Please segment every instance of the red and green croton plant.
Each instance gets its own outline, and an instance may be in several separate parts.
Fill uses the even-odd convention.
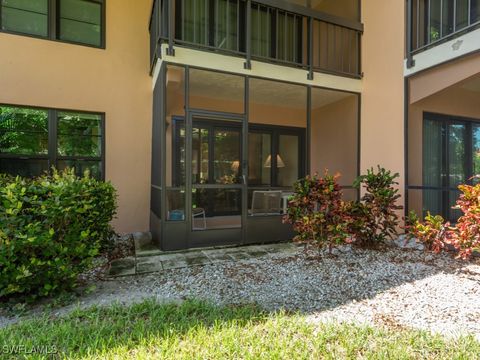
[[[285,222],[291,223],[297,234],[295,240],[301,242],[310,243],[319,248],[328,247],[331,252],[333,246],[341,244],[345,242],[349,235],[348,230],[348,215],[345,211],[345,204],[342,200],[342,196],[341,187],[338,182],[339,174],[333,175],[329,175],[327,171],[323,177],[320,177],[316,174],[297,181],[294,186],[295,195],[290,199],[287,213],[285,217]]]
[[[462,215],[453,227],[440,216],[427,215],[423,223],[419,221],[415,214],[411,214],[407,223],[407,231],[410,237],[413,237],[426,245],[427,249],[437,252],[449,247],[453,247],[458,252],[458,256],[464,259],[468,259],[472,257],[475,252],[480,252],[480,183],[473,185],[461,185],[458,187],[461,192],[459,199],[457,200],[455,208],[461,211]]]

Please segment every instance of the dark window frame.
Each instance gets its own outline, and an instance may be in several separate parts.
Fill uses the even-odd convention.
[[[0,3],[0,33],[4,33],[8,34],[17,35],[58,42],[83,46],[98,49],[106,49],[106,27],[107,23],[106,16],[106,0],[83,0],[81,1],[92,3],[101,4],[101,17],[100,46],[98,46],[86,43],[60,39],[60,3],[62,0],[48,0],[47,22],[48,34],[46,37],[32,34],[9,30],[2,29],[1,17],[2,15],[2,7]]]
[[[106,126],[106,116],[104,112],[100,112],[77,110],[58,108],[50,108],[25,105],[0,103],[0,106],[18,108],[23,109],[42,110],[47,112],[48,130],[48,150],[47,154],[37,155],[14,154],[8,153],[0,153],[0,159],[36,160],[47,160],[49,173],[52,167],[58,168],[58,161],[85,161],[100,162],[100,175],[99,179],[103,181],[105,180],[106,138],[105,134]],[[58,128],[59,114],[61,113],[71,113],[95,115],[100,117],[101,145],[101,155],[98,157],[84,156],[60,156],[58,153]]]
[[[305,146],[306,142],[306,128],[287,126],[250,123],[248,133],[267,134],[271,135],[271,142],[272,164],[270,178],[270,184],[259,185],[246,183],[248,187],[257,188],[282,188],[278,183],[278,170],[276,170],[276,156],[279,152],[279,139],[281,135],[290,135],[297,136],[299,140],[298,169],[298,179],[305,177],[307,171],[306,166]],[[184,116],[173,116],[171,125],[173,134],[172,149],[172,176],[174,188],[183,188],[185,185],[180,182],[181,176],[179,163],[180,159],[179,132],[184,122]],[[225,129],[236,128],[241,129],[242,125],[234,121],[221,121],[219,122],[213,121],[199,123],[202,128],[208,128],[209,130],[218,129]],[[214,177],[209,168],[209,174],[210,180]],[[242,147],[240,143],[240,153],[242,153]],[[241,168],[238,176],[242,175]],[[193,184],[196,186],[200,186],[200,184]],[[241,164],[244,159],[240,159]],[[212,152],[211,156],[215,156]],[[210,185],[215,185],[209,182]]]
[[[172,141],[172,183],[174,184],[173,188],[184,188],[185,184],[181,182],[182,177],[180,164],[181,154],[180,155],[181,148],[179,138],[180,140],[180,132],[182,128],[185,129],[185,121],[183,116],[172,116],[172,132],[173,136]],[[205,185],[217,185],[214,180],[214,176],[213,161],[210,160],[214,159],[213,138],[215,130],[225,130],[238,129],[241,133],[242,124],[238,122],[232,121],[202,120],[196,120],[196,124],[202,129],[207,129],[209,132],[209,180]],[[242,142],[239,143],[240,164],[243,160],[241,156],[243,152]],[[205,184],[193,183],[193,187],[200,187]],[[239,171],[239,176],[242,176],[242,169],[240,166]]]
[[[480,119],[466,117],[428,112],[423,112],[422,119],[422,133],[424,130],[426,121],[439,121],[442,125],[442,169],[449,175],[448,152],[448,140],[446,130],[449,125],[460,124],[465,125],[465,157],[463,166],[466,172],[466,178],[464,183],[472,185],[473,181],[470,179],[475,175],[473,172],[473,125],[480,125]],[[437,191],[442,193],[441,214],[432,214],[435,215],[440,215],[446,219],[454,222],[449,215],[449,193],[453,191],[458,191],[457,187],[450,186],[448,182],[448,176],[444,176],[441,180],[441,186],[429,186],[424,184],[424,180],[425,166],[424,159],[422,159],[422,185],[418,186],[408,184],[407,191],[411,190],[418,191]],[[425,145],[422,137],[422,157],[424,157]],[[406,211],[410,210],[407,204]],[[418,214],[423,217],[426,214]],[[424,209],[428,211],[430,209]]]
[[[278,183],[278,169],[276,165],[277,160],[277,156],[279,153],[279,142],[280,136],[284,135],[297,136],[299,141],[298,148],[299,146],[298,163],[298,179],[304,178],[307,172],[305,151],[306,147],[306,128],[298,127],[276,125],[251,123],[249,126],[249,133],[263,134],[267,134],[271,135],[271,160],[272,162],[270,172],[270,184],[266,185],[262,185],[250,184],[247,182],[249,188],[283,188]]]

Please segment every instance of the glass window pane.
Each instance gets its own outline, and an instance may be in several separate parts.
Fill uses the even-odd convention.
[[[433,42],[440,39],[441,35],[441,2],[439,1],[432,1],[431,3],[430,14],[430,21],[429,38],[430,42]]]
[[[453,190],[448,192],[449,201],[448,214],[448,218],[447,220],[453,223],[456,223],[462,214],[461,210],[452,208],[457,205],[456,204],[456,203],[460,195],[460,191],[458,190]]]
[[[414,211],[419,217],[423,219],[429,211],[432,215],[443,215],[443,209],[442,205],[443,201],[443,192],[440,190],[431,190],[413,189],[409,189],[408,192],[408,211]]]
[[[1,0],[1,18],[2,30],[12,31],[46,37],[48,36],[48,18],[47,14],[48,10],[48,0]]]
[[[66,18],[93,24],[100,25],[101,21],[101,13],[100,9],[101,5],[97,2],[88,1],[82,0],[60,0],[60,14],[62,18]]]
[[[161,120],[165,122],[165,139],[162,139],[164,148],[166,153],[166,183],[167,187],[178,187],[185,186],[185,178],[186,174],[185,165],[185,105],[185,72],[184,68],[176,66],[168,65],[166,77],[166,118]]]
[[[480,21],[480,0],[470,0],[471,2],[471,11],[470,20],[471,24],[473,24]]]
[[[224,129],[214,129],[214,146],[213,163],[215,183],[224,185],[240,183],[241,167],[241,134],[240,130]]]
[[[249,119],[250,123],[289,126],[301,128],[306,128],[307,109],[307,89],[305,86],[275,81],[252,78],[250,81],[250,92]]]
[[[39,176],[43,174],[48,171],[49,167],[47,159],[12,159],[0,158],[0,173],[8,174],[13,176],[32,177]]]
[[[209,9],[207,0],[184,0],[176,2],[176,13],[180,18],[177,27],[176,35],[181,40],[192,43],[203,45],[208,45],[208,33],[209,29],[208,22],[208,17]]]
[[[460,30],[465,27],[469,25],[468,24],[469,18],[468,20],[469,7],[468,9],[469,0],[457,0],[456,3],[456,31]]]
[[[278,185],[282,187],[292,187],[295,181],[299,179],[299,140],[298,136],[290,135],[279,135],[279,151],[277,155],[276,164],[278,175]],[[270,163],[266,166],[275,166]],[[267,161],[272,161],[271,156]]]
[[[442,174],[444,174],[443,163],[442,132],[443,134],[442,126],[442,122],[434,120],[425,119],[423,133],[423,185],[433,187],[442,187],[443,183]]]
[[[165,138],[161,140],[161,151],[165,151],[167,163],[163,164],[159,161],[153,166],[161,167],[161,174],[166,173],[166,221],[185,221],[185,215],[186,209],[185,204],[186,198],[185,194],[186,176],[185,112],[185,69],[179,66],[167,65],[166,74],[166,116],[160,120],[165,127]],[[156,154],[159,158],[161,154]]]
[[[248,183],[250,186],[269,185],[271,184],[271,167],[263,166],[268,163],[268,158],[272,152],[272,135],[267,133],[261,133],[249,132],[249,148],[248,155],[249,153],[248,170]]]
[[[215,19],[214,23],[215,43],[215,47],[230,50],[240,50],[239,45],[238,22],[239,16],[237,4],[238,0],[220,0],[215,2]]]
[[[415,0],[413,4],[413,8],[414,16],[412,25],[414,29],[413,34],[413,48],[414,50],[423,46],[428,42],[427,34],[428,14],[428,2],[421,0]]]
[[[306,128],[307,89],[303,86],[286,83],[260,79],[250,79],[249,129],[250,127],[249,139],[249,186],[255,188],[259,186],[284,187],[291,188],[296,179],[306,173],[303,161],[300,163],[300,155],[303,151],[303,138]]]
[[[454,20],[454,0],[443,0],[442,19],[442,37],[450,34],[453,32],[454,28],[453,24]]]
[[[265,190],[265,188],[250,188],[248,191],[248,216],[275,216],[285,214],[287,210],[289,200],[294,194],[291,190],[279,190],[271,189]]]
[[[196,69],[190,69],[190,91],[189,96],[191,108],[202,109],[233,113],[244,114],[244,97],[245,81],[244,77],[235,75]]]
[[[250,195],[251,193],[249,208],[249,215],[254,216],[264,216],[281,215],[284,210],[284,201],[285,201],[283,193],[281,190],[251,190]]]
[[[197,231],[203,230],[237,228],[241,227],[241,189],[193,189],[192,196],[192,230]]]
[[[252,55],[263,57],[272,57],[272,34],[273,14],[273,9],[257,4],[252,4],[252,23],[251,28],[252,38],[251,42],[252,50]]]
[[[0,106],[0,153],[5,153],[23,155],[39,155],[48,153],[48,112],[44,110],[21,108],[5,106]]]
[[[57,153],[61,156],[74,156],[101,157],[102,153],[101,115],[94,115],[78,113],[68,113],[64,112],[59,114],[58,119],[58,124]]]
[[[427,214],[428,211],[433,215],[439,215],[446,216],[443,212],[443,204],[444,192],[440,190],[423,190],[421,195],[423,196],[423,204],[421,217],[425,217]]]
[[[473,139],[473,144],[472,142],[473,148],[472,152],[473,163],[472,167],[473,173],[474,176],[479,175],[480,177],[480,125],[472,125]],[[476,179],[476,182],[480,181],[480,179]]]
[[[210,146],[209,148],[210,129],[204,128],[194,127],[192,130],[192,172],[193,180],[192,178],[194,184],[205,184],[209,183],[210,176],[209,171],[209,158]]]
[[[74,169],[77,176],[82,177],[88,171],[91,177],[98,179],[102,179],[102,165],[100,161],[92,161],[70,160],[61,160],[57,162],[57,167],[60,171],[68,168],[70,169]]]
[[[302,40],[303,22],[302,17],[284,12],[278,12],[276,19],[277,23],[276,32],[276,53],[274,57],[280,60],[301,63],[302,61],[302,52],[300,51],[302,44]]]
[[[185,221],[185,190],[167,189],[166,199],[167,203],[166,205],[167,215],[167,221]]]
[[[96,46],[101,46],[101,18],[102,6],[100,3],[81,0],[60,0],[60,20],[59,39],[64,40],[88,44]]]
[[[449,170],[449,188],[455,189],[460,184],[464,183],[467,180],[465,164],[466,166],[466,148],[465,144],[466,134],[466,125],[462,124],[453,124],[449,126],[448,154]]]

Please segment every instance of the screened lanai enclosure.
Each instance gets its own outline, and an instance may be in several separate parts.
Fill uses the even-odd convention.
[[[163,62],[154,92],[151,204],[151,230],[158,245],[165,251],[208,246],[277,242],[290,240],[294,236],[291,226],[282,222],[296,180],[317,171],[323,173],[325,169],[343,174],[341,181],[345,187],[344,196],[350,199],[357,197],[357,191],[350,187],[358,174],[359,152],[359,94],[338,91],[171,64]]]

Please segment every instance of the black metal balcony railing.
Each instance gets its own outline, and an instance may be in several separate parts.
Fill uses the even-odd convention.
[[[154,0],[150,28],[150,55],[152,67],[155,63],[159,46],[167,42],[171,53],[174,45],[187,46],[244,57],[248,68],[251,59],[278,63],[308,69],[311,76],[316,71],[336,74],[357,78],[361,76],[360,61],[360,47],[363,28],[362,24],[312,11],[298,6],[290,6],[288,10],[271,6],[272,1],[230,0]]]
[[[408,29],[409,33],[407,34],[408,48],[410,55],[418,53],[434,46],[438,44],[480,27],[480,0],[408,0]]]

